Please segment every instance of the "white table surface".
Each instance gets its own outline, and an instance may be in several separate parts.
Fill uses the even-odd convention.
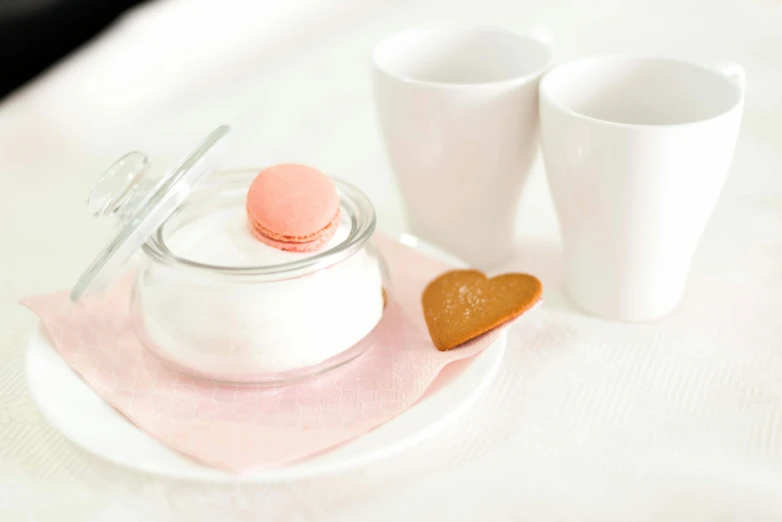
[[[550,1],[519,0],[368,2],[166,0],[132,12],[99,39],[0,105],[0,520],[158,521],[265,520],[782,520],[782,102],[782,2],[775,0]],[[24,347],[37,319],[15,302],[24,295],[69,287],[105,239],[111,224],[95,222],[85,211],[85,195],[100,172],[122,153],[135,148],[172,161],[218,123],[235,126],[234,154],[228,166],[254,166],[283,161],[307,162],[356,183],[376,202],[381,229],[394,234],[404,229],[401,201],[380,147],[371,95],[367,56],[374,41],[403,28],[440,22],[492,24],[525,32],[546,27],[555,34],[559,59],[610,51],[673,55],[705,62],[737,59],[747,68],[748,88],[743,130],[725,191],[700,245],[685,299],[677,313],[662,322],[632,325],[606,322],[580,314],[561,296],[558,230],[540,165],[527,188],[519,217],[523,244],[507,269],[535,272],[545,283],[546,305],[511,331],[508,352],[497,381],[474,409],[441,436],[394,460],[326,479],[269,486],[192,484],[139,474],[108,464],[72,446],[44,422],[26,395],[22,367]]]

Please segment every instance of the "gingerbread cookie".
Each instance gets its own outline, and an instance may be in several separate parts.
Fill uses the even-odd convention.
[[[481,335],[527,311],[540,300],[542,293],[542,286],[539,280],[531,275],[514,273],[501,275],[489,279],[482,272],[475,270],[457,270],[444,273],[428,284],[423,293],[422,300],[424,315],[431,338],[438,350],[448,350]]]

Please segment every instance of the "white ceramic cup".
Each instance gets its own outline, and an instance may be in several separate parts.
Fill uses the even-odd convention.
[[[582,59],[554,67],[540,82],[541,140],[545,166],[561,229],[563,241],[566,291],[574,302],[588,312],[612,319],[634,321],[660,319],[678,305],[685,287],[693,252],[717,201],[731,163],[743,109],[744,70],[737,63],[711,67],[670,59],[607,56]]]
[[[538,82],[553,60],[551,46],[540,38],[522,36],[496,29],[468,29],[412,30],[391,37],[379,43],[373,53],[375,93],[380,122],[389,159],[403,194],[410,229],[414,234],[449,250],[473,265],[488,266],[503,260],[513,248],[515,218],[522,188],[538,150]]]

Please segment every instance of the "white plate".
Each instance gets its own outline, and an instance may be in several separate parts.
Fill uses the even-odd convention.
[[[27,383],[33,400],[49,423],[71,441],[87,451],[118,464],[150,473],[191,480],[272,482],[296,480],[331,474],[386,458],[435,435],[472,405],[494,378],[504,353],[507,337],[505,332],[471,362],[461,374],[402,414],[370,432],[333,450],[298,463],[279,468],[254,471],[239,476],[200,464],[170,449],[137,428],[115,409],[103,401],[58,355],[40,328],[33,336],[28,346],[26,362]],[[405,235],[401,241],[428,255],[445,261],[456,262],[452,256]]]

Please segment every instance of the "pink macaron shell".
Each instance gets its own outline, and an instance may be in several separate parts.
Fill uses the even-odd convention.
[[[303,253],[316,251],[323,247],[335,234],[339,226],[339,216],[336,216],[331,223],[310,241],[304,242],[294,242],[280,241],[264,235],[264,233],[250,222],[250,230],[254,237],[265,244],[278,249],[291,252]]]
[[[329,177],[316,169],[304,165],[292,164],[284,164],[267,168],[258,174],[249,189],[247,197],[247,210],[253,221],[277,237],[294,238],[306,238],[329,226],[338,212],[340,203],[335,184]]]

